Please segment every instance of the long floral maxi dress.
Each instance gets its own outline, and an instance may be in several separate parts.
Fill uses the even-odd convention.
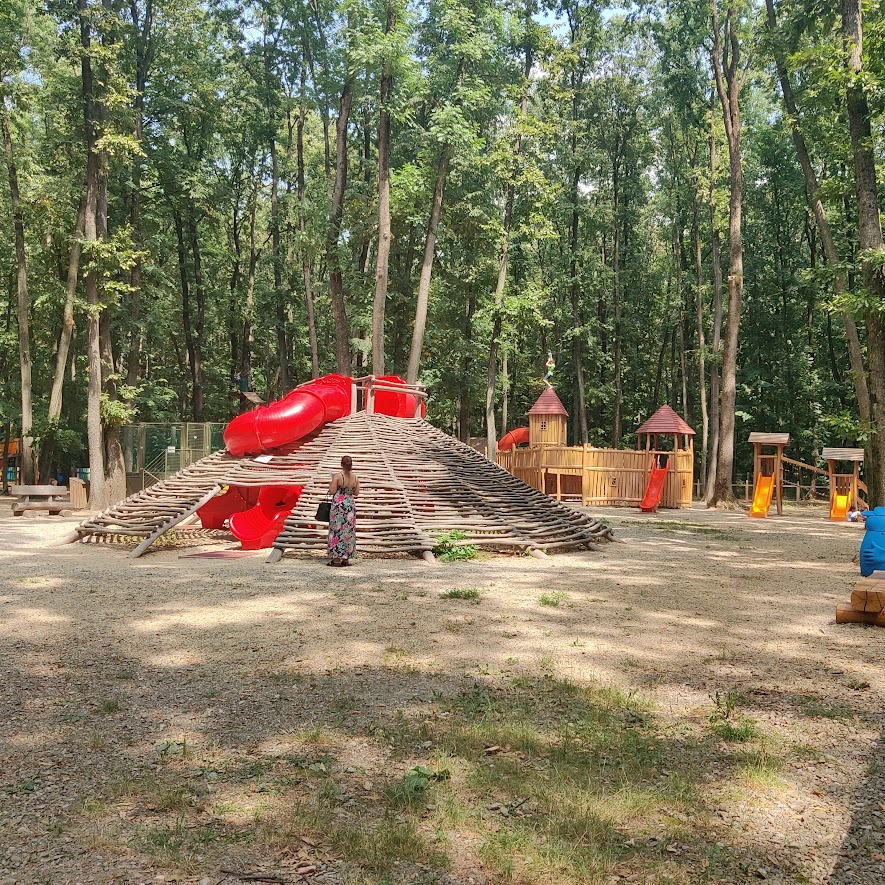
[[[334,560],[348,560],[354,557],[356,541],[355,535],[356,527],[356,515],[354,493],[354,487],[340,487],[333,497],[330,515],[328,542],[329,557]]]

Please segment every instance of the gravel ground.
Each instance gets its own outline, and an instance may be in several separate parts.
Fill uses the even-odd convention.
[[[372,753],[359,717],[425,705],[469,680],[554,671],[574,681],[610,684],[641,692],[665,720],[705,723],[716,695],[734,690],[742,709],[779,749],[780,768],[741,790],[723,780],[707,787],[717,838],[741,859],[742,881],[885,884],[884,630],[834,623],[835,602],[846,599],[857,574],[858,526],[829,523],[825,511],[795,508],[781,518],[754,521],[737,512],[669,511],[649,516],[618,508],[593,512],[613,525],[620,541],[597,552],[536,559],[492,555],[467,563],[429,565],[413,559],[359,559],[352,568],[331,570],[318,558],[290,556],[270,567],[261,555],[229,559],[183,558],[183,549],[157,550],[134,562],[112,545],[52,546],[77,520],[0,517],[0,883],[237,882],[216,869],[174,879],[152,853],[124,841],[108,814],[87,812],[132,767],[154,765],[158,754],[235,752],[253,759],[282,735],[320,723],[334,705],[355,705],[353,727],[339,763],[360,771]],[[294,881],[342,882],[335,859],[309,847],[289,859]],[[438,882],[497,882],[473,856]],[[113,806],[119,820],[148,822],[157,809],[124,803]],[[478,588],[483,596],[479,607],[438,597],[452,588]],[[558,595],[559,605],[539,605],[540,594]],[[233,544],[199,537],[195,541],[219,549]]]

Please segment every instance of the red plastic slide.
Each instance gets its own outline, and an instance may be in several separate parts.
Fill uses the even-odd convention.
[[[660,503],[669,468],[669,458],[664,467],[654,466],[652,469],[648,484],[640,506],[640,510],[647,513],[656,511]]]
[[[223,494],[215,496],[200,508],[197,512],[203,527],[209,529],[222,529],[225,521],[235,513],[244,511],[256,505],[258,498],[258,489],[254,487],[232,487]]]
[[[348,415],[351,409],[351,384],[349,379],[338,375],[328,375],[295,389],[282,399],[235,417],[228,425],[224,434],[225,445],[230,453],[235,456],[272,451],[301,439],[326,423]]]
[[[504,435],[498,442],[497,447],[499,451],[509,450],[521,444],[529,442],[529,427],[521,427],[513,430]]]
[[[224,438],[227,449],[234,456],[270,452],[295,442],[328,423],[351,413],[351,380],[343,376],[331,374],[300,386],[280,400],[235,417],[226,428]],[[376,412],[395,417],[414,417],[416,409],[416,397],[411,394],[378,389],[375,395],[374,406]],[[397,376],[383,376],[376,380],[392,385],[405,385],[405,381]],[[421,415],[425,411],[422,402]]]
[[[304,486],[269,486],[261,488],[256,506],[246,511],[234,513],[228,518],[231,532],[239,539],[244,550],[254,550],[270,547],[282,529],[286,519],[296,504]]]

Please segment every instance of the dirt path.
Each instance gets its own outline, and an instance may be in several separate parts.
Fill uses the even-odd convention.
[[[95,545],[46,548],[72,521],[0,518],[0,883],[237,882],[236,872],[250,871],[293,882],[790,882],[885,883],[885,759],[882,745],[885,630],[835,626],[832,613],[857,576],[858,527],[827,522],[825,512],[796,510],[779,519],[752,522],[742,514],[698,510],[645,517],[627,510],[593,511],[614,525],[621,541],[599,552],[535,559],[499,557],[435,566],[409,559],[360,561],[350,569],[329,569],[318,559],[289,556],[269,567],[261,556],[219,560],[180,558],[181,549],[160,550],[132,563],[119,548]],[[543,803],[571,802],[579,793],[587,820],[601,821],[599,836],[542,830],[553,818]],[[446,592],[476,589],[480,599],[442,598]],[[439,776],[422,785],[416,764]],[[564,789],[556,800],[544,792],[554,782]],[[594,789],[580,794],[586,773]]]

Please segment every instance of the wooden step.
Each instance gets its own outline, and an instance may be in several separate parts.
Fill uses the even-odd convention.
[[[869,577],[860,579],[855,585],[851,593],[851,604],[858,612],[870,612],[877,613],[885,610],[885,580]]]
[[[879,612],[866,612],[856,610],[851,603],[846,602],[836,604],[836,623],[861,623],[872,624],[876,626],[885,627],[885,613]]]

